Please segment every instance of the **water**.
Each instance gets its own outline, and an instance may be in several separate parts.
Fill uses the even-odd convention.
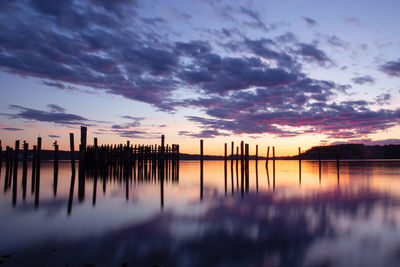
[[[52,162],[41,163],[39,190],[31,186],[31,167],[28,166],[25,200],[22,179],[22,167],[20,162],[15,189],[13,180],[0,191],[0,258],[3,266],[79,266],[89,264],[100,266],[196,266],[400,266],[400,161],[378,161],[370,162],[342,161],[338,175],[335,162],[323,162],[320,175],[318,162],[303,161],[300,176],[298,161],[276,161],[275,176],[271,161],[267,173],[264,161],[259,161],[256,170],[255,161],[250,161],[248,189],[245,178],[242,186],[240,164],[237,172],[235,162],[232,169],[228,161],[225,181],[224,161],[204,161],[203,186],[201,191],[199,162],[180,161],[179,178],[166,180],[162,183],[156,178],[147,180],[127,179],[116,176],[79,179],[78,173],[71,184],[71,171],[69,162],[60,162],[57,183],[55,187]],[[5,185],[5,166],[3,165],[0,176],[1,188]]]

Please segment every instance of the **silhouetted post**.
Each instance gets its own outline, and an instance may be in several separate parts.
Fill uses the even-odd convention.
[[[200,140],[200,200],[204,199],[203,198],[203,140]]]
[[[250,191],[249,190],[249,144],[245,144],[245,169],[246,185],[246,192]]]
[[[2,151],[1,140],[0,141],[0,173],[1,175],[2,163],[2,159],[3,155]]]
[[[165,176],[164,175],[164,158],[165,154],[164,156],[165,150],[165,137],[163,134],[161,137],[161,153],[160,162],[159,166],[161,167],[161,177]]]
[[[75,172],[75,167],[74,150],[74,134],[72,133],[70,133],[70,153],[71,165],[71,169],[74,174]]]
[[[227,143],[225,143],[224,150],[224,175],[225,191],[225,195],[227,195]]]
[[[337,167],[337,171],[339,174],[339,152],[337,152],[337,156],[336,154],[337,158],[336,163]]]
[[[237,145],[236,150],[236,169],[238,169],[238,165],[239,155],[239,148]]]
[[[268,145],[267,150],[266,163],[266,168],[268,168],[268,164],[269,156],[270,147]]]
[[[10,170],[10,155],[9,150],[10,150],[9,146],[6,146],[5,156],[6,170],[4,182],[4,192],[6,192],[8,188],[8,182]]]
[[[256,167],[258,164],[258,145],[256,145],[256,153],[255,157],[256,163]]]
[[[36,145],[33,145],[32,156],[32,167],[31,184],[31,193],[34,193],[35,189],[35,185],[36,181],[35,177],[36,175],[36,158],[37,152]]]
[[[319,183],[321,183],[321,154],[320,152],[321,148],[319,147],[318,151],[318,155],[319,169]]]
[[[234,158],[233,159],[234,155],[234,142],[231,142],[231,168],[233,168],[233,164]]]
[[[22,178],[23,196],[23,200],[25,200],[26,196],[26,192],[27,178],[27,174],[28,156],[28,142],[27,144],[24,140],[23,147],[23,151],[24,149],[23,156],[23,173]]]
[[[54,148],[54,154],[53,171],[54,173],[53,178],[53,195],[56,196],[57,194],[58,176],[58,163],[59,159],[58,152],[59,147],[57,143],[57,141],[56,140],[53,144]]]
[[[17,177],[18,165],[19,147],[20,142],[21,141],[17,140],[15,142],[14,160],[14,164],[13,179],[13,186],[12,203],[14,207],[16,204],[17,186]]]
[[[224,162],[226,166],[227,160],[227,143],[225,143],[224,146]]]
[[[95,136],[94,141],[94,165],[95,171],[97,170],[98,166],[98,140]]]
[[[339,178],[340,180],[339,176],[340,172],[339,171],[339,165],[340,167],[339,163],[340,165],[339,160],[339,151],[337,151],[337,162],[336,160],[337,164],[337,177],[338,189],[340,185],[340,181]]]
[[[37,155],[36,159],[37,163],[36,169],[35,186],[35,208],[38,208],[39,204],[39,193],[40,181],[40,177],[41,151],[41,145],[42,141],[41,137],[38,137],[37,140]]]
[[[298,154],[299,166],[299,185],[301,185],[301,149],[302,148],[298,147],[298,151],[299,155]]]
[[[87,138],[87,127],[81,126],[81,136],[80,150],[80,157],[79,162],[83,164],[84,166],[85,162],[86,158],[85,159],[86,154]]]
[[[275,193],[275,148],[273,145],[272,149],[273,155],[273,190]]]

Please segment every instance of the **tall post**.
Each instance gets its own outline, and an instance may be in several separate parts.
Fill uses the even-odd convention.
[[[319,146],[318,151],[318,155],[319,169],[319,183],[321,183],[321,155],[320,151],[321,153],[321,149]]]
[[[36,162],[37,160],[36,168],[35,187],[35,208],[38,208],[39,202],[39,193],[40,181],[40,177],[41,151],[41,145],[42,141],[41,137],[38,137],[37,140],[37,151]]]
[[[80,149],[80,163],[86,164],[85,163],[86,150],[87,142],[87,127],[81,126],[81,141],[79,149]]]
[[[246,185],[246,192],[250,191],[249,190],[249,144],[245,144],[245,169]]]
[[[58,152],[59,147],[56,140],[53,144],[54,148],[54,154],[53,171],[53,195],[56,196],[57,194],[58,176],[58,159],[59,161]]]
[[[20,142],[21,141],[17,140],[15,142],[14,160],[14,164],[13,179],[13,186],[12,203],[14,207],[16,204],[17,186],[17,177],[18,165],[19,147]]]
[[[203,141],[201,138],[200,143],[200,200],[204,199],[203,198]]]
[[[231,168],[233,168],[234,154],[234,143],[232,140],[231,145]]]
[[[270,147],[268,145],[267,150],[266,163],[266,168],[268,168],[268,164],[269,156]]]
[[[273,190],[275,193],[275,148],[273,145],[272,149],[273,159]]]
[[[255,154],[256,167],[258,164],[258,145],[256,145],[256,156]]]
[[[23,151],[24,149],[23,156],[23,173],[22,178],[23,196],[23,200],[25,200],[26,196],[26,192],[27,178],[27,174],[28,156],[28,143],[25,142],[27,141],[24,141],[23,146]]]
[[[2,162],[2,152],[1,139],[0,141],[0,172],[1,174]]]
[[[225,195],[227,195],[227,143],[225,143],[224,148],[224,177],[225,191]]]
[[[74,150],[74,134],[72,133],[70,133],[70,152],[71,168],[72,172],[75,173],[75,167]]]
[[[301,149],[302,148],[298,147],[298,152],[299,168],[299,185],[301,185]]]

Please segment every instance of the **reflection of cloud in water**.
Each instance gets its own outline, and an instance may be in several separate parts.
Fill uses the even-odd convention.
[[[323,193],[316,193],[308,197],[288,198],[276,198],[274,194],[254,194],[222,199],[213,199],[211,203],[206,203],[208,209],[205,213],[181,214],[166,211],[141,224],[137,224],[86,239],[48,244],[49,249],[55,247],[63,252],[55,262],[61,263],[80,264],[93,262],[100,266],[116,266],[122,263],[135,261],[139,266],[154,264],[161,264],[165,266],[319,266],[395,266],[399,261],[398,252],[400,247],[397,223],[393,224],[388,213],[399,212],[398,200],[392,199],[387,195],[365,189],[354,191],[331,191]],[[69,257],[79,251],[79,258]],[[31,251],[26,253],[35,258],[35,253]],[[36,259],[39,264],[42,259]]]

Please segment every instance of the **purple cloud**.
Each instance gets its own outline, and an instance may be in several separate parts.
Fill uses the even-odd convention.
[[[305,60],[309,62],[313,62],[317,63],[321,66],[325,66],[330,65],[332,64],[332,60],[321,50],[319,49],[314,45],[313,45],[302,43],[299,44],[299,48],[297,51]]]
[[[17,105],[9,105],[10,109],[17,110],[17,114],[1,114],[7,116],[13,119],[20,119],[32,121],[49,122],[66,125],[77,125],[86,124],[90,122],[90,120],[78,115],[66,113],[64,109],[54,104],[49,104],[50,111],[46,111],[33,109],[24,107]]]
[[[1,128],[1,130],[8,131],[25,131],[23,129],[19,128],[8,127],[5,127]]]
[[[373,85],[375,84],[375,79],[369,75],[364,75],[366,76],[361,76],[352,78],[351,80],[356,84],[362,85],[366,84]]]
[[[314,19],[307,17],[302,17],[302,20],[309,26],[315,26],[317,23]]]
[[[384,64],[380,66],[379,65],[379,70],[387,74],[388,76],[393,77],[400,77],[400,59],[396,61],[389,61]]]

